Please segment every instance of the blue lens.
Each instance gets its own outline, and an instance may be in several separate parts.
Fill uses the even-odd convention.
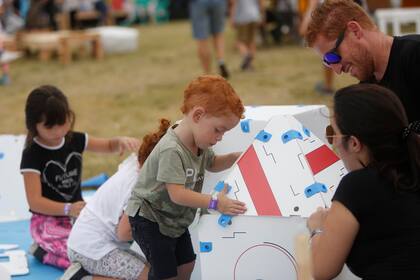
[[[336,64],[340,62],[341,60],[341,56],[338,54],[333,52],[329,52],[324,55],[324,62],[326,62],[328,64]]]

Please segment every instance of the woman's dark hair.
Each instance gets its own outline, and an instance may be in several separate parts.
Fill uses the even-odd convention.
[[[358,138],[363,144],[367,146],[370,152],[370,160],[369,165],[377,169],[381,175],[389,179],[398,190],[413,191],[419,190],[420,149],[420,138],[417,134],[411,133],[405,140],[402,136],[404,128],[408,126],[408,120],[404,109],[398,97],[390,90],[380,86],[372,84],[358,84],[343,88],[337,91],[334,97],[334,111],[336,123],[342,134],[347,135],[352,135]]]
[[[38,135],[36,128],[36,124],[43,122],[46,127],[52,127],[56,125],[62,125],[69,119],[71,122],[71,128],[73,128],[75,120],[75,114],[71,109],[65,95],[56,87],[49,85],[43,85],[31,91],[26,101],[25,112],[25,117],[26,127],[28,131],[26,139],[26,146],[32,145],[33,137]]]
[[[139,149],[138,156],[138,161],[140,165],[143,165],[149,155],[152,151],[156,145],[165,134],[170,126],[170,121],[166,119],[160,119],[160,124],[158,130],[158,131],[151,133],[148,134],[143,137],[142,143]]]

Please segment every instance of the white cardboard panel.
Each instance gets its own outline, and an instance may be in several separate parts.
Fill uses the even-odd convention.
[[[25,140],[25,136],[21,135],[20,136],[10,135],[0,135],[0,221],[7,221],[27,219],[31,216],[29,210],[26,198],[23,180],[23,178],[20,172],[20,168],[21,156]]]
[[[255,215],[255,211],[260,215],[298,216],[307,217],[319,207],[329,206],[331,198],[335,190],[333,186],[337,186],[345,171],[343,164],[327,146],[293,117],[280,115],[272,118],[263,129],[272,137],[266,141],[255,140],[234,166],[235,171],[230,173],[224,180],[234,186],[235,192],[231,192],[229,196],[243,201],[250,210],[244,215]],[[323,161],[322,156],[327,153],[338,161],[323,167],[325,169],[314,174],[307,157],[310,152],[322,150],[322,155],[312,154],[311,159],[315,158],[317,164]],[[305,195],[305,189],[316,183],[324,184],[327,188],[327,193],[317,193],[309,197]],[[283,141],[283,135],[291,130],[299,134],[299,138]],[[269,192],[254,192],[249,188],[261,188],[268,183]],[[261,208],[274,210],[265,212],[270,214],[259,214],[258,207],[255,201],[260,201]],[[242,171],[241,166],[254,166]],[[262,172],[250,169],[259,167]],[[311,160],[312,166],[315,161]]]
[[[257,279],[272,280],[278,280],[280,274],[282,279],[292,280],[297,279],[296,270],[296,261],[294,255],[294,239],[297,234],[307,232],[305,219],[295,217],[290,218],[276,217],[249,217],[245,216],[235,217],[234,222],[226,228],[222,227],[217,224],[217,216],[213,215],[205,215],[201,217],[198,226],[198,234],[200,242],[210,242],[213,249],[209,252],[200,252],[200,256],[202,280],[212,280],[216,279],[231,280],[253,280]]]
[[[241,121],[249,120],[249,132],[243,132],[240,123],[230,131],[226,132],[222,140],[216,144],[213,148],[216,154],[223,154],[233,152],[243,152],[251,145],[255,137],[267,124],[272,118],[279,115],[284,116],[291,115],[295,117],[307,128],[325,142],[325,127],[329,124],[328,113],[328,108],[323,105],[311,105],[301,106],[290,105],[288,106],[247,106],[244,114],[245,118]],[[226,178],[230,171],[231,170],[227,170],[218,173],[206,172],[206,173],[203,185],[203,193],[210,193],[219,180]]]

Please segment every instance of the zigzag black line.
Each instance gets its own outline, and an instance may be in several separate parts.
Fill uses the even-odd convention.
[[[267,152],[264,145],[262,146],[266,155],[267,156],[271,156],[275,164],[276,164],[276,161],[274,155],[271,153],[267,153]]]
[[[237,193],[241,190],[239,190],[239,186],[236,180],[234,181],[236,186],[237,191],[234,192],[234,195],[236,199],[237,201],[238,199]]]

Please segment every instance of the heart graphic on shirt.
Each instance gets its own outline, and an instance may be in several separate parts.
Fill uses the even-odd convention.
[[[75,152],[73,152],[68,155],[64,164],[60,162],[52,160],[47,162],[42,174],[43,181],[52,189],[63,197],[66,201],[70,201],[73,197],[75,193],[80,187],[81,174],[80,173],[82,161],[82,154]]]

